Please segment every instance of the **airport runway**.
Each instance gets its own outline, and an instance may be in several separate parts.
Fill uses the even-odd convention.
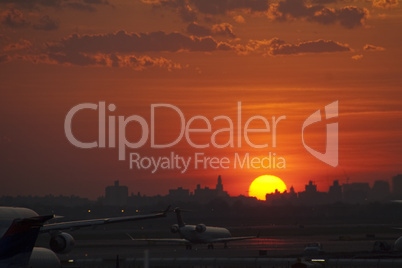
[[[159,243],[155,244],[149,244],[146,242],[134,242],[130,240],[94,240],[78,241],[75,249],[69,254],[60,256],[61,261],[65,264],[70,260],[80,260],[81,262],[81,267],[95,267],[90,265],[95,263],[99,267],[111,267],[98,265],[109,263],[113,263],[118,254],[120,260],[137,259],[143,259],[146,251],[150,259],[167,258],[188,258],[195,259],[200,258],[204,259],[241,258],[287,258],[294,259],[303,256],[302,252],[306,244],[310,242],[318,241],[322,243],[326,254],[330,254],[335,258],[353,258],[356,256],[369,256],[372,250],[374,241],[368,240],[357,240],[345,241],[335,240],[332,236],[324,237],[319,237],[305,237],[291,238],[287,237],[271,239],[267,238],[260,238],[251,240],[237,241],[229,244],[229,248],[225,249],[222,244],[217,244],[213,250],[207,249],[207,245],[195,245],[192,250],[186,250],[185,246]],[[82,260],[86,260],[86,265],[82,264]],[[390,238],[388,242],[393,243]]]
[[[325,234],[317,229],[320,235],[312,235],[313,231],[308,229],[298,233],[290,229],[287,236],[286,229],[271,233],[282,233],[286,235],[279,236],[264,236],[250,240],[234,241],[228,244],[229,248],[225,249],[223,244],[215,244],[214,249],[207,249],[207,245],[194,245],[192,250],[186,250],[184,245],[161,243],[151,243],[140,241],[132,241],[124,232],[136,233],[140,237],[144,235],[149,236],[152,230],[146,230],[145,234],[134,230],[126,229],[110,230],[87,230],[83,229],[71,234],[76,238],[76,246],[69,254],[59,255],[64,267],[114,267],[117,254],[120,260],[120,267],[138,267],[138,265],[124,265],[129,259],[131,263],[142,264],[145,253],[153,260],[162,259],[172,259],[178,260],[191,259],[191,262],[203,260],[216,260],[234,261],[234,258],[247,259],[251,262],[261,259],[276,259],[281,258],[288,266],[268,265],[259,267],[290,267],[289,260],[294,263],[297,258],[302,256],[306,244],[313,242],[320,242],[323,246],[324,258],[348,259],[355,258],[367,258],[373,255],[373,246],[375,241],[380,240],[392,244],[398,236],[394,233],[383,233],[367,234],[363,232],[356,232],[351,234],[344,232]],[[158,237],[162,233],[170,237],[176,237],[165,230],[154,230],[154,237]],[[199,265],[198,267],[218,267],[214,265]],[[172,267],[192,267],[195,265],[187,266],[180,264]],[[233,267],[233,265],[218,265],[222,267]],[[245,265],[241,267],[254,267],[256,266]],[[239,229],[233,232],[238,233]]]
[[[96,240],[76,241],[76,246],[72,252],[66,256],[62,256],[69,258],[84,258],[82,257],[95,258],[101,256],[105,256],[112,257],[118,254],[122,257],[143,257],[144,250],[148,250],[151,257],[257,257],[262,254],[272,257],[285,257],[301,255],[306,244],[312,242],[321,242],[325,252],[330,252],[334,253],[341,252],[368,252],[372,250],[374,241],[368,240],[347,241],[333,240],[333,237],[321,237],[275,238],[276,239],[263,238],[258,238],[250,240],[239,241],[235,241],[228,244],[229,248],[225,249],[222,244],[215,244],[214,249],[207,249],[207,245],[203,244],[199,245],[194,245],[192,250],[187,250],[184,245],[161,243],[138,242],[129,240]],[[387,241],[392,243],[392,240]]]

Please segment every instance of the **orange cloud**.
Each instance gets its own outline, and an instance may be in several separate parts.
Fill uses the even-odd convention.
[[[221,35],[226,36],[233,38],[235,38],[236,37],[234,33],[233,32],[233,27],[231,24],[227,23],[222,23],[220,24],[216,24],[212,26],[212,32],[217,35]]]
[[[158,57],[154,58],[147,56],[126,55],[106,54],[99,53],[95,54],[78,53],[65,55],[66,54],[52,53],[45,55],[30,55],[19,58],[36,63],[59,64],[85,66],[115,67],[127,67],[139,71],[155,68],[167,69],[168,71],[179,70],[183,68],[181,64],[172,61],[162,57]]]
[[[210,37],[191,37],[178,33],[166,33],[161,31],[148,33],[128,33],[124,31],[120,31],[112,34],[82,35],[75,34],[56,43],[47,43],[47,47],[49,52],[72,53],[79,53],[83,52],[90,53],[125,53],[138,52],[161,51],[175,52],[184,50],[187,51],[198,51],[211,52],[219,49],[219,42]]]
[[[385,48],[378,46],[367,44],[363,47],[363,50],[368,51],[385,51]]]
[[[32,47],[32,43],[30,41],[22,39],[23,40],[19,40],[17,43],[13,43],[8,45],[4,48],[4,51],[15,51],[28,49]]]
[[[398,6],[399,4],[398,0],[373,0],[373,7],[386,9],[387,8],[394,8]]]
[[[243,16],[239,15],[235,16],[233,18],[235,22],[240,23],[245,23],[245,20]]]
[[[356,55],[352,56],[352,59],[355,60],[361,60],[363,57],[363,55],[359,54],[360,55]]]
[[[233,38],[237,37],[234,35],[233,31],[233,27],[231,24],[227,23],[216,24],[214,25],[210,28],[203,26],[202,26],[195,22],[193,22],[189,24],[187,28],[187,32],[194,35],[202,37],[203,36],[218,35],[223,36],[227,36]]]
[[[240,45],[236,46],[237,52],[240,54],[248,54],[252,52],[256,53],[260,53],[264,55],[269,55],[273,56],[278,55],[293,55],[311,53],[323,53],[340,52],[344,52],[351,51],[349,45],[330,40],[319,40],[302,42],[297,44],[291,44],[284,41],[278,38],[274,38],[270,40],[252,40],[245,46]]]
[[[297,19],[299,18],[320,23],[325,25],[329,24],[340,23],[343,27],[351,29],[358,26],[362,26],[369,15],[369,11],[366,9],[353,6],[348,6],[338,9],[324,7],[321,5],[315,5],[307,6],[304,0],[285,0],[271,5],[269,12],[269,18],[280,21],[286,21],[290,19]]]
[[[290,44],[284,44],[276,47],[271,51],[272,55],[289,55],[294,54],[317,53],[341,52],[350,51],[351,51],[348,45],[333,41],[329,40],[318,40],[314,41],[302,42],[296,45]]]

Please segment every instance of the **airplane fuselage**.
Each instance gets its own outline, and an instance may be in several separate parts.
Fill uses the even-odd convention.
[[[30,209],[26,208],[8,207],[0,207],[0,236],[1,238],[10,226],[14,219],[20,219],[34,217],[39,215],[34,211]]]
[[[179,231],[181,238],[185,239],[191,242],[192,243],[210,243],[216,239],[223,238],[227,238],[231,237],[231,233],[226,228],[216,227],[210,227],[206,226],[205,231],[201,232],[196,231],[196,225],[184,225],[186,226],[180,227]]]

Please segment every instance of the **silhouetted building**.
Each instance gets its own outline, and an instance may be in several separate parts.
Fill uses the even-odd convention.
[[[341,202],[342,200],[342,186],[340,185],[338,180],[334,180],[336,181],[333,181],[333,186],[332,184],[329,188],[328,195],[328,202],[330,203]]]
[[[313,193],[317,192],[317,185],[316,185],[311,181],[310,180],[308,185],[305,185],[305,192],[309,193]]]
[[[309,181],[309,185],[305,185],[305,191],[303,192],[299,192],[298,197],[299,195],[299,202],[304,205],[316,205],[323,204],[327,203],[327,197],[326,199],[327,194],[322,192],[317,191],[317,185],[316,185],[311,181]]]
[[[372,201],[377,201],[382,202],[388,200],[389,200],[390,194],[390,187],[388,182],[386,181],[380,180],[376,180],[374,183],[369,196],[369,200]]]
[[[364,203],[368,201],[368,197],[370,190],[370,188],[369,183],[355,182],[356,183],[344,184],[343,185],[343,193],[344,201],[347,203]]]
[[[184,189],[181,187],[176,188],[178,189],[170,189],[169,192],[168,198],[172,200],[184,201],[189,199],[190,194],[188,189]]]
[[[197,201],[202,202],[208,202],[216,198],[226,198],[230,197],[226,191],[223,191],[223,186],[221,176],[219,175],[218,177],[217,184],[215,189],[211,189],[208,187],[201,188],[200,184],[198,184],[196,189],[194,191],[194,197]]]
[[[402,198],[402,174],[395,175],[392,179],[393,192],[394,198],[398,199]]]
[[[298,198],[297,197],[297,193],[295,191],[293,186],[291,186],[289,193],[288,192],[289,198],[294,199]]]
[[[297,193],[294,191],[294,187],[292,186],[289,191],[290,192],[285,191],[281,193],[276,189],[274,193],[266,194],[266,202],[271,205],[279,205],[283,206],[287,205],[296,204],[298,199],[297,197]]]
[[[104,203],[105,205],[114,206],[124,206],[127,204],[128,194],[128,187],[126,186],[120,186],[118,180],[116,180],[113,186],[107,186],[105,190],[105,194]]]
[[[217,191],[223,192],[223,186],[221,177],[219,174],[218,179],[218,181],[216,187],[216,191]]]

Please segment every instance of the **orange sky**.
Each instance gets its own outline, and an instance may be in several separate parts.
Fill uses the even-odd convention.
[[[167,0],[141,1],[116,0],[16,1],[0,1],[0,164],[2,187],[0,195],[41,195],[50,193],[94,198],[103,194],[104,188],[118,178],[133,193],[141,192],[148,195],[167,194],[169,189],[181,186],[193,190],[199,182],[204,186],[215,186],[217,176],[221,173],[225,189],[232,195],[247,194],[248,187],[255,177],[265,174],[276,175],[300,192],[309,179],[315,181],[320,191],[326,191],[333,180],[372,182],[379,179],[388,181],[401,172],[402,138],[402,37],[399,33],[402,22],[401,7],[398,1],[294,0],[266,1]],[[126,154],[135,153],[142,157],[168,157],[172,152],[185,158],[191,157],[189,169],[182,173],[180,169],[159,169],[154,173],[149,169],[130,169],[129,160],[119,161],[118,148],[79,149],[68,141],[64,128],[65,119],[70,108],[83,103],[97,104],[101,101],[116,105],[116,110],[107,115],[126,117],[140,115],[150,126],[151,118],[151,105],[160,103],[171,104],[180,109],[187,123],[193,116],[204,116],[211,124],[211,131],[206,133],[191,133],[191,138],[195,144],[209,144],[208,148],[195,148],[183,137],[178,144],[165,149],[151,148],[149,135],[146,143],[138,149],[126,149]],[[339,103],[339,116],[327,122],[339,124],[339,165],[333,167],[315,158],[302,146],[302,124],[312,113],[335,101]],[[242,107],[242,128],[251,116],[263,116],[272,125],[272,116],[287,118],[278,123],[275,149],[272,145],[272,133],[249,133],[250,141],[256,144],[268,144],[268,148],[254,149],[242,138],[241,147],[237,142],[239,101]],[[158,142],[168,142],[177,138],[181,130],[177,112],[167,109],[156,114],[155,136]],[[77,113],[73,121],[73,133],[83,141],[95,141],[98,135],[98,111],[87,110]],[[271,153],[286,160],[286,168],[250,168],[235,166],[236,156],[262,159]],[[319,152],[325,152],[325,121],[305,128],[305,143]],[[211,133],[229,127],[227,121],[213,119],[223,115],[233,120],[234,143],[223,148],[215,148],[211,142]],[[227,168],[195,167],[194,156],[198,153],[230,161]],[[128,141],[138,141],[143,133],[139,125],[134,123],[126,128]],[[226,144],[230,136],[228,131],[217,134],[217,143]],[[205,121],[194,120],[192,128],[206,128]],[[262,120],[254,120],[249,128],[264,128]]]

